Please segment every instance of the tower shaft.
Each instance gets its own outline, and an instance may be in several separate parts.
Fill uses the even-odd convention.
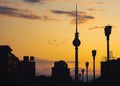
[[[75,47],[75,81],[78,81],[78,47]]]

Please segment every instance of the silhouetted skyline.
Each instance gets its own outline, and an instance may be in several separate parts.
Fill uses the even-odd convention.
[[[91,50],[96,49],[97,51],[97,55],[95,61],[95,78],[100,77],[101,73],[101,71],[105,71],[105,72],[102,72],[103,76],[107,70],[101,70],[101,64],[102,65],[106,65],[109,67],[104,61],[109,60],[107,61],[116,60],[115,64],[117,64],[117,62],[120,56],[119,51],[120,53],[119,46],[120,40],[118,39],[119,35],[119,29],[116,28],[120,28],[119,23],[120,22],[119,17],[120,12],[119,11],[119,0],[102,1],[98,0],[99,1],[87,0],[82,1],[78,0],[69,0],[71,1],[65,0],[21,0],[16,0],[18,1],[12,0],[1,0],[0,3],[0,21],[1,21],[0,25],[1,27],[0,32],[1,36],[0,37],[0,45],[8,45],[13,49],[12,53],[13,57],[14,55],[18,58],[11,66],[17,63],[19,58],[19,60],[23,60],[23,56],[35,56],[36,66],[35,74],[38,76],[41,75],[50,76],[51,74],[51,67],[53,67],[54,62],[61,60],[63,60],[67,63],[69,68],[70,68],[70,74],[73,78],[74,77],[75,67],[75,51],[74,47],[71,42],[73,40],[76,27],[76,18],[75,5],[77,2],[78,8],[78,13],[77,11],[78,19],[78,28],[80,39],[81,43],[82,42],[78,52],[79,53],[78,58],[78,71],[81,71],[76,75],[80,74],[82,69],[86,69],[85,62],[88,61],[89,63],[89,80],[92,80],[93,74],[93,68],[92,61],[93,63],[93,58],[91,54]],[[110,35],[110,43],[109,48],[107,47],[109,43],[106,43],[106,35],[104,32],[104,28],[107,26],[112,26],[112,31]],[[13,66],[14,70],[15,66]],[[100,63],[103,62],[103,64]],[[3,63],[4,65],[4,60]],[[118,71],[120,70],[115,70]]]
[[[43,59],[43,60],[48,62],[49,61],[58,61],[59,59],[63,59],[66,61],[74,61],[74,49],[71,43],[74,37],[75,26],[75,5],[77,2],[78,8],[78,30],[80,33],[79,35],[82,43],[81,45],[78,53],[79,53],[81,57],[79,59],[79,67],[84,68],[84,63],[88,60],[90,63],[89,68],[92,72],[92,61],[91,50],[95,48],[99,53],[97,54],[96,65],[96,74],[100,76],[99,70],[100,72],[100,64],[99,64],[103,59],[103,57],[106,57],[106,40],[104,32],[104,27],[109,24],[113,26],[112,33],[110,39],[111,43],[110,44],[110,49],[113,53],[113,56],[117,58],[120,57],[119,51],[119,46],[120,40],[118,39],[119,35],[119,21],[120,23],[119,16],[119,0],[113,0],[105,1],[97,0],[99,1],[87,0],[82,1],[80,0],[43,0],[16,0],[3,0],[1,1],[0,2],[0,21],[1,21],[0,25],[1,27],[0,31],[1,37],[0,35],[1,42],[0,40],[0,45],[2,45],[6,44],[11,46],[14,50],[13,52],[21,59],[22,59],[23,55],[33,55],[39,59]],[[52,65],[50,62],[50,66],[45,66],[43,69],[42,66],[37,66],[38,70],[47,69],[47,73],[46,71],[40,72],[37,71],[37,74],[44,74],[49,75],[51,74],[50,69]],[[68,63],[71,69],[75,69],[72,67],[74,67],[73,63]]]
[[[44,86],[51,86],[52,84],[53,86],[78,86],[79,84],[80,86],[101,86],[101,85],[114,86],[114,85],[120,85],[119,80],[120,80],[120,70],[119,67],[120,67],[120,58],[101,62],[101,75],[99,77],[95,78],[95,69],[93,69],[93,80],[87,80],[89,76],[87,76],[88,73],[86,75],[87,77],[85,77],[85,69],[81,69],[81,73],[79,74],[77,81],[76,81],[76,78],[74,78],[70,75],[70,68],[68,68],[68,64],[64,60],[59,60],[60,61],[54,62],[54,66],[51,68],[51,72],[52,74],[50,76],[40,75],[38,76],[35,74],[35,71],[36,71],[36,63],[34,59],[34,56],[23,56],[23,60],[19,60],[17,56],[14,55],[12,52],[13,49],[9,45],[2,45],[0,46],[0,77],[1,77],[1,84],[7,85],[7,83],[2,83],[5,82],[5,81],[9,83],[9,85],[12,85],[12,86],[39,86],[39,85],[44,85]],[[93,58],[96,55],[95,50],[92,51]],[[86,62],[86,67],[88,67],[89,64]],[[86,71],[89,71],[88,68],[86,68]],[[86,81],[85,81],[85,78],[86,78]]]

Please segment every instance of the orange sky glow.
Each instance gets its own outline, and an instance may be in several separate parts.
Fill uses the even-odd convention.
[[[92,75],[92,64],[93,59],[92,56],[92,50],[95,49],[97,50],[96,59],[95,58],[96,64],[96,75],[100,76],[100,63],[101,61],[105,61],[106,53],[106,38],[104,32],[104,27],[108,25],[112,25],[112,32],[110,36],[110,51],[112,51],[113,58],[115,59],[120,57],[120,42],[119,38],[120,34],[120,23],[119,25],[120,19],[120,10],[119,12],[120,5],[120,1],[118,0],[111,0],[107,1],[103,0],[0,0],[0,45],[8,45],[13,49],[13,53],[20,59],[23,59],[23,56],[27,55],[30,56],[35,56],[36,64],[36,74],[39,75],[51,75],[51,67],[53,67],[55,61],[63,60],[68,63],[68,66],[71,70],[71,75],[74,75],[74,67],[75,53],[75,49],[72,43],[74,36],[76,26],[75,25],[75,10],[76,4],[77,2],[78,10],[78,23],[79,39],[81,40],[81,44],[79,47],[79,70],[81,73],[81,69],[86,68],[85,66],[85,62],[89,60],[89,74]]]

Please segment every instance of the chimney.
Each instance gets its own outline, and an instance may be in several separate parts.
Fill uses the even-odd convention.
[[[24,61],[29,61],[29,56],[25,56],[23,57]]]
[[[30,61],[34,62],[32,61],[34,61],[34,56],[30,56]]]

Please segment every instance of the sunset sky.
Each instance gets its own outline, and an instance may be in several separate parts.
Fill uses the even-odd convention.
[[[74,73],[75,48],[74,47],[72,43],[72,42],[74,38],[75,28],[75,9],[77,3],[78,9],[78,20],[79,24],[78,25],[79,37],[81,41],[81,45],[79,47],[79,73],[83,67],[85,70],[85,62],[89,60],[89,74],[93,75],[92,74],[92,63],[93,59],[91,53],[93,49],[97,49],[96,62],[96,75],[100,76],[100,62],[105,60],[106,52],[106,38],[104,32],[104,27],[108,25],[112,25],[112,32],[110,36],[110,49],[113,53],[113,57],[118,58],[120,57],[120,38],[119,40],[120,34],[120,0],[66,0],[0,0],[0,45],[9,45],[13,50],[13,54],[15,54],[19,59],[23,59],[23,56],[27,55],[30,56],[35,56],[36,64],[36,74],[39,75],[51,75],[51,67],[53,67],[55,61],[63,60],[68,63],[68,66],[71,70],[71,75],[75,74]]]

